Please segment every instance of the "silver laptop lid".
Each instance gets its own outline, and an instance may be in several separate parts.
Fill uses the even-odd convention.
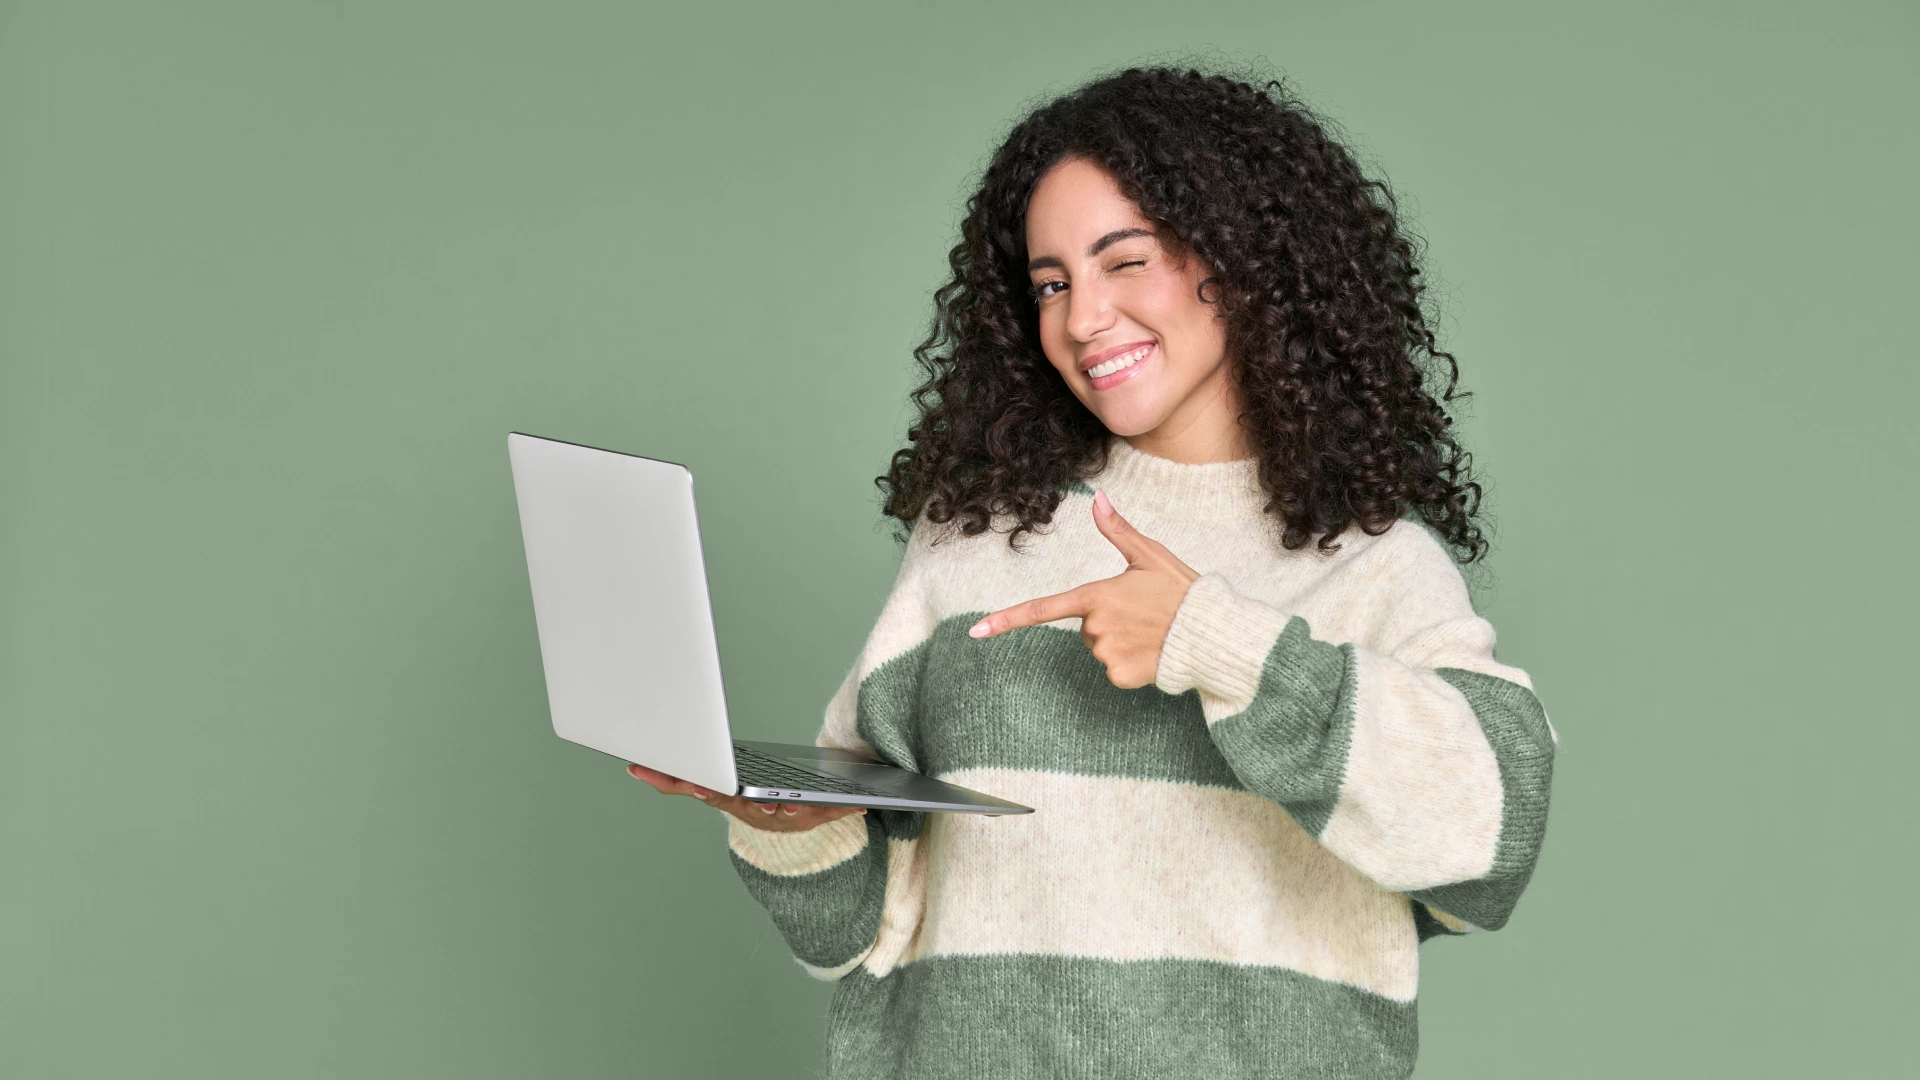
[[[690,473],[679,465],[514,432],[508,442],[553,728],[561,738],[730,794],[738,789]]]

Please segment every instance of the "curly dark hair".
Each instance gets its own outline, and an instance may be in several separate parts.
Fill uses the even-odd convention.
[[[1187,67],[1135,67],[1096,79],[1037,108],[1011,129],[967,201],[960,241],[948,253],[952,278],[936,291],[931,332],[914,353],[927,378],[910,396],[919,414],[879,484],[886,514],[908,524],[922,516],[974,536],[1005,522],[1010,543],[1050,521],[1071,480],[1104,466],[1109,432],[1067,387],[1043,353],[1026,264],[1025,211],[1038,179],[1065,158],[1084,158],[1106,169],[1181,257],[1197,253],[1213,277],[1200,298],[1221,307],[1247,434],[1286,549],[1299,549],[1317,534],[1324,553],[1350,522],[1377,536],[1402,516],[1417,515],[1471,564],[1490,547],[1475,519],[1482,493],[1444,407],[1426,388],[1426,366],[1446,365],[1441,401],[1461,399],[1454,356],[1439,349],[1422,304],[1421,242],[1396,220],[1397,200],[1383,179],[1370,178],[1320,118],[1280,79],[1255,82]]]

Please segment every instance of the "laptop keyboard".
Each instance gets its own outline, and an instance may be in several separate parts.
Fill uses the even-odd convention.
[[[784,761],[735,743],[734,749],[736,772],[741,783],[745,786],[879,797],[889,797],[887,793],[879,791],[839,778],[793,766]]]

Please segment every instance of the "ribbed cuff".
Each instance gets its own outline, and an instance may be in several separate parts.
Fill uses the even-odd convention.
[[[1252,701],[1258,690],[1266,658],[1290,617],[1268,605],[1239,596],[1218,574],[1204,574],[1193,582],[1178,609],[1162,647],[1155,684],[1170,695],[1194,689],[1241,707]]]
[[[852,858],[867,846],[869,839],[867,815],[851,814],[807,830],[795,832],[778,832],[756,828],[728,814],[729,848],[749,864],[766,873],[778,876],[800,876],[830,869]]]

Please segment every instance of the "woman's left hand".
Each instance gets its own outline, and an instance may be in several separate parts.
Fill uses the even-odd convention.
[[[1096,527],[1127,559],[1127,569],[1117,576],[1085,584],[1066,592],[1030,600],[993,612],[970,629],[970,636],[983,639],[1014,629],[1070,617],[1081,618],[1081,637],[1105,668],[1110,683],[1129,690],[1154,683],[1162,645],[1190,584],[1200,576],[1163,545],[1139,532],[1112,507],[1104,492],[1096,492],[1093,514]]]

